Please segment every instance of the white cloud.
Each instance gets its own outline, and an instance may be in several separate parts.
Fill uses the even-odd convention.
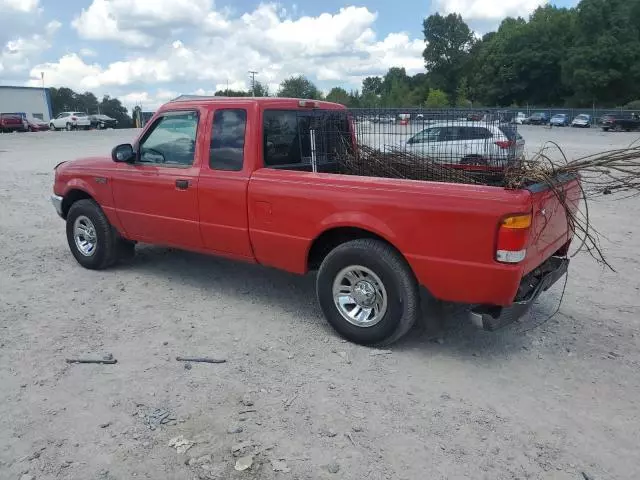
[[[10,10],[25,13],[31,13],[37,11],[39,8],[39,0],[0,0],[0,11],[4,12]]]
[[[410,74],[423,71],[422,52],[424,45],[421,39],[411,39],[406,33],[394,33],[378,40],[373,27],[378,15],[364,7],[345,7],[334,13],[324,13],[318,16],[292,17],[276,4],[261,4],[255,10],[233,17],[227,12],[214,11],[209,0],[137,0],[94,0],[76,19],[73,24],[81,36],[111,40],[139,47],[149,47],[157,43],[154,48],[106,65],[85,60],[86,54],[68,54],[57,60],[32,68],[30,84],[38,84],[40,71],[44,71],[47,84],[54,86],[62,85],[81,90],[89,89],[121,96],[128,100],[153,101],[158,95],[142,95],[148,88],[167,87],[174,93],[193,93],[200,86],[206,90],[227,88],[248,88],[248,69],[259,71],[258,79],[275,92],[280,81],[291,75],[304,74],[313,80],[330,82],[358,88],[363,76],[383,74],[392,66],[403,66]],[[169,29],[161,41],[152,26]]]
[[[221,20],[214,16],[210,17],[209,13],[212,7],[212,0],[93,0],[88,9],[82,9],[81,13],[72,20],[72,25],[77,31],[81,38],[93,40],[107,40],[120,42],[130,46],[139,47],[151,47],[159,38],[165,38],[166,33],[175,27],[181,27],[193,25],[210,24],[215,27]]]
[[[433,0],[431,10],[442,14],[459,13],[467,22],[480,21],[485,22],[489,20],[497,23],[507,16],[526,16],[539,6],[546,4],[549,0]]]
[[[62,24],[56,20],[54,20],[45,25],[44,34],[34,34],[29,36],[19,37],[7,41],[0,52],[0,73],[7,78],[16,76],[21,73],[29,70],[36,59],[45,51],[51,47],[51,40]]]
[[[82,57],[95,57],[98,55],[96,51],[92,49],[88,48],[81,48],[78,53]]]

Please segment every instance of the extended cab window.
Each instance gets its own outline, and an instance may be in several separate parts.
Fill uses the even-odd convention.
[[[311,111],[297,110],[265,110],[263,121],[263,143],[264,163],[265,167],[308,171],[312,171],[312,159],[315,158],[318,171],[328,172],[337,170],[337,157],[353,147],[349,127],[346,111],[315,110]]]
[[[163,164],[169,166],[187,166],[192,165],[194,158],[198,116],[196,112],[183,112],[176,114],[169,114],[160,118],[155,124],[140,144],[140,162],[145,163]]]
[[[243,166],[245,135],[247,117],[246,110],[242,109],[226,109],[222,110],[217,110],[214,115],[212,133],[210,145],[210,168],[218,170],[235,171],[241,171]]]

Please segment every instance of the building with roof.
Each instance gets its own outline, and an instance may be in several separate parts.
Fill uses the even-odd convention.
[[[45,89],[37,87],[9,86],[4,86],[0,85],[0,113],[17,113],[22,115],[23,117],[40,119],[47,122],[51,119],[53,114],[50,94],[49,89]]]

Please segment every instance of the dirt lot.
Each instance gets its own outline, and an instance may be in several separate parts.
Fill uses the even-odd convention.
[[[543,324],[559,303],[561,284],[540,300],[529,318],[498,333],[479,332],[460,317],[447,318],[441,332],[420,329],[385,355],[372,355],[371,350],[342,342],[324,322],[314,298],[314,276],[301,278],[267,269],[150,246],[141,246],[134,261],[100,273],[79,268],[67,248],[63,224],[48,201],[55,163],[86,154],[107,154],[113,145],[132,139],[136,131],[106,131],[0,135],[0,479],[322,479],[640,479],[640,352],[640,198],[616,201],[611,198],[590,204],[593,222],[606,237],[602,244],[617,273],[607,272],[583,254],[574,259],[560,313]],[[633,134],[526,127],[521,130],[531,149],[546,139],[558,141],[570,154],[584,154],[631,142]],[[111,354],[119,361],[116,365],[67,365],[64,358]],[[226,358],[226,364],[182,366],[175,355],[204,355]],[[236,456],[255,454],[251,469],[235,471]],[[181,454],[168,442],[179,435],[195,445]]]

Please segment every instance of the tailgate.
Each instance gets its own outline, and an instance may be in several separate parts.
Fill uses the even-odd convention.
[[[559,178],[559,182],[554,191],[544,184],[537,184],[528,188],[531,194],[533,209],[532,230],[526,259],[524,263],[525,273],[528,273],[543,263],[569,242],[574,234],[570,230],[564,205],[565,203],[574,214],[578,209],[581,193],[579,181],[575,176],[566,176],[563,180]]]

